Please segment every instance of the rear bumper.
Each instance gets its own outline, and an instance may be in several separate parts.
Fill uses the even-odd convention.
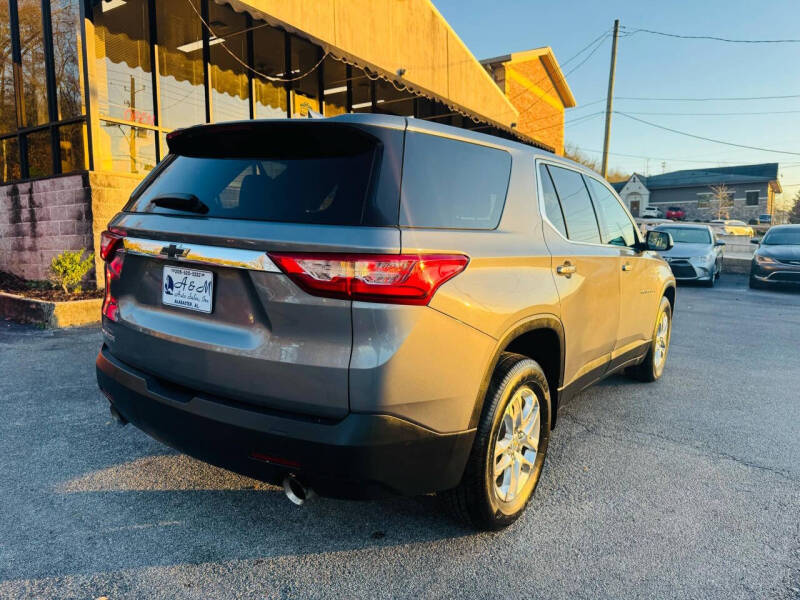
[[[266,411],[168,385],[119,361],[103,347],[97,357],[96,368],[98,384],[121,415],[157,440],[206,462],[271,483],[278,483],[290,472],[321,495],[345,498],[373,498],[392,494],[415,495],[449,489],[459,484],[475,435],[475,430],[446,434],[440,434],[410,422],[388,415],[352,413],[337,422],[322,421]]]

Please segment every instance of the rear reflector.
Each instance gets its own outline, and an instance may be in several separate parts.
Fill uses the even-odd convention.
[[[465,269],[469,261],[468,257],[463,255],[440,255],[316,254],[269,253],[272,259],[278,267],[303,289],[312,295],[372,302],[419,305],[427,305],[438,287]]]

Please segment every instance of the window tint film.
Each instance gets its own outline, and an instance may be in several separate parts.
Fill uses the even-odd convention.
[[[602,243],[623,246],[631,246],[636,242],[635,227],[625,210],[610,190],[599,181],[591,177],[586,177],[600,218]]]
[[[379,142],[371,137],[342,128],[297,126],[273,128],[261,134],[248,131],[199,129],[195,136],[191,130],[169,142],[173,153],[166,165],[126,210],[134,212],[154,212],[168,214],[193,214],[176,208],[174,200],[195,197],[208,208],[207,212],[194,211],[209,217],[300,223],[347,225],[367,224],[370,220],[366,201],[373,196],[373,173],[380,158]]]
[[[599,229],[592,202],[581,174],[575,171],[549,165],[548,169],[552,177],[563,211],[569,239],[575,241],[593,243],[600,243]]]
[[[511,157],[506,151],[421,133],[407,132],[405,145],[401,200],[400,222],[401,226],[465,229],[493,229],[498,225],[506,197],[511,167]]]
[[[539,174],[541,181],[541,185],[545,215],[552,224],[564,237],[568,237],[563,215],[561,207],[550,176],[545,165],[540,165]]]

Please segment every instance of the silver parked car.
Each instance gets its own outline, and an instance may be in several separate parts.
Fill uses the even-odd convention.
[[[643,239],[615,192],[600,176],[571,161],[517,142],[410,118],[365,114],[315,120],[252,121],[192,127],[168,135],[169,156],[151,172],[102,236],[106,289],[103,310],[103,345],[97,358],[97,380],[120,423],[129,421],[157,439],[208,462],[283,486],[289,499],[301,504],[312,488],[322,495],[361,499],[386,494],[443,493],[456,514],[479,528],[498,529],[514,521],[526,506],[539,480],[558,406],[589,385],[621,369],[644,382],[660,379],[667,360],[675,295],[675,278],[656,251],[670,249],[670,234],[650,231]]]
[[[688,281],[700,281],[711,287],[720,276],[722,269],[724,242],[717,239],[713,228],[707,225],[695,224],[658,225],[655,230],[669,233],[672,237],[674,244],[671,249],[660,253],[669,264],[676,279]]]

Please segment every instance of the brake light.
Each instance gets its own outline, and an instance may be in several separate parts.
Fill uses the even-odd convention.
[[[312,295],[361,301],[416,305],[426,305],[441,285],[464,270],[470,259],[463,255],[433,255],[307,254],[269,253],[278,267],[303,289]]]
[[[122,242],[124,236],[119,233],[119,232],[111,230],[106,230],[101,233],[100,240],[100,256],[103,261],[107,261],[109,256],[113,253]]]
[[[109,319],[113,321],[117,321],[119,308],[117,299],[113,294],[111,289],[113,282],[119,279],[121,275],[124,259],[124,255],[116,251],[122,246],[123,235],[117,231],[105,231],[101,233],[100,250],[100,254],[105,263],[105,294],[102,309],[102,314]]]

